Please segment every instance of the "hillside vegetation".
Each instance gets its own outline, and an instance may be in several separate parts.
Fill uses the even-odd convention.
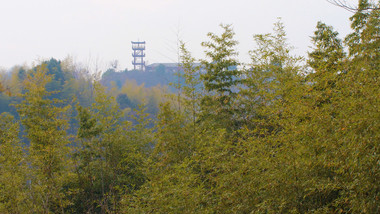
[[[208,33],[209,40],[202,44],[207,58],[200,60],[202,68],[194,66],[196,61],[182,43],[181,50],[182,82],[173,85],[176,89],[175,93],[164,93],[161,87],[146,88],[130,80],[121,83],[113,82],[106,88],[97,81],[70,67],[70,63],[53,59],[29,69],[17,68],[1,82],[0,108],[7,113],[0,114],[0,213],[380,213],[380,197],[380,23],[380,1],[372,5],[366,0],[360,0],[358,9],[351,18],[352,32],[342,41],[332,26],[318,21],[312,40],[312,48],[306,59],[292,55],[291,45],[287,42],[285,29],[280,20],[274,24],[273,33],[253,35],[257,47],[250,51],[251,63],[242,65],[238,58],[232,25],[221,25],[223,32],[219,34]],[[150,105],[160,106],[156,111],[147,113]]]

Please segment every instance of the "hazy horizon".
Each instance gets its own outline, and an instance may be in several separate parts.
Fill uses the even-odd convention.
[[[199,43],[207,40],[206,33],[211,32],[220,33],[219,23],[232,24],[238,41],[239,59],[243,62],[249,62],[248,51],[254,48],[252,34],[270,33],[278,17],[282,18],[290,43],[296,48],[294,54],[305,55],[310,45],[310,39],[319,20],[334,27],[339,33],[342,39],[350,30],[349,17],[353,14],[343,9],[332,5],[325,0],[281,0],[256,1],[244,0],[227,1],[223,0],[195,1],[173,0],[142,0],[138,1],[106,0],[67,0],[63,1],[51,0],[16,0],[12,1],[4,1],[0,9],[0,24],[2,33],[0,35],[0,66],[7,69],[15,65],[26,64],[53,57],[59,59],[63,59],[70,54],[77,62],[88,63],[99,62],[103,67],[107,67],[112,60],[119,60],[119,69],[132,68],[132,58],[131,41],[146,41],[146,64],[161,62],[177,62],[177,51],[176,44],[178,37],[187,43],[188,48],[196,58],[203,58],[203,49]]]

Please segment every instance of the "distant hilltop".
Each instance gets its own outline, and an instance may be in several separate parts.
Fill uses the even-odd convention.
[[[154,63],[146,66],[146,71],[148,72],[157,71],[174,72],[178,72],[178,70],[182,70],[179,63]],[[194,66],[199,66],[202,64],[198,63],[194,63]]]
[[[179,63],[153,63],[145,67],[145,71],[135,70],[130,70],[124,69],[126,70],[117,71],[113,68],[108,69],[102,76],[101,81],[102,84],[108,87],[111,87],[111,82],[114,82],[119,89],[127,80],[137,81],[135,82],[139,85],[143,85],[142,84],[146,87],[151,87],[159,85],[164,86],[168,86],[170,90],[174,90],[174,88],[170,86],[170,82],[174,82],[178,83],[178,77],[176,74],[177,72],[182,73],[184,72]],[[184,79],[180,77],[180,82],[184,84]],[[200,63],[194,63],[194,66],[200,66]]]
[[[164,70],[166,72],[177,72],[180,67],[180,64],[178,63],[154,63],[146,66],[146,71],[149,72],[160,70]]]

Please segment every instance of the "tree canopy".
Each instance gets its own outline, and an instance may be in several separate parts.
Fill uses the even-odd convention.
[[[0,115],[0,213],[380,213],[380,197],[380,117],[379,50],[380,44],[379,9],[379,2],[371,3],[366,0],[361,0],[351,19],[352,32],[343,38],[328,24],[319,21],[311,38],[312,47],[306,58],[292,54],[293,49],[287,38],[284,24],[278,19],[271,33],[254,35],[255,48],[249,52],[251,60],[248,64],[239,63],[232,25],[221,25],[223,32],[219,34],[209,33],[208,40],[202,43],[207,57],[198,64],[183,42],[180,47],[180,61],[181,71],[177,73],[184,81],[175,82],[181,93],[171,94],[160,87],[147,88],[131,80],[119,83],[110,81],[106,87],[66,60],[47,60],[32,68],[14,67],[8,76],[1,76],[0,107],[8,112]],[[119,73],[109,70],[103,77],[108,78]]]

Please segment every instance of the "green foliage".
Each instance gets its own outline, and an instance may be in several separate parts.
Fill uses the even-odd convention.
[[[155,139],[157,140],[155,146],[154,155],[156,155],[158,159],[154,161],[163,166],[169,165],[180,162],[192,154],[192,147],[194,146],[192,141],[193,137],[196,133],[193,133],[187,129],[192,128],[187,123],[183,114],[179,111],[172,109],[169,103],[166,103],[161,106],[160,112],[158,116],[158,121],[156,127],[157,130]]]
[[[3,92],[4,93],[0,93],[0,112],[9,112],[11,111],[10,107],[11,101],[12,101],[10,97],[8,96]]]
[[[317,30],[312,38],[312,41],[315,47],[313,51],[309,53],[309,59],[308,64],[313,68],[315,73],[310,76],[325,76],[328,71],[332,75],[337,75],[338,73],[343,71],[343,61],[345,54],[343,48],[342,42],[338,37],[337,39],[338,32],[334,31],[332,27],[325,24],[319,21],[317,25]],[[323,83],[315,83],[320,85]],[[323,77],[318,78],[321,79],[323,79]]]
[[[238,78],[239,72],[236,67],[240,64],[238,62],[234,57],[238,56],[235,47],[239,42],[233,39],[234,33],[231,25],[221,25],[221,28],[225,31],[219,36],[213,33],[209,33],[207,34],[211,41],[202,43],[202,46],[209,49],[205,52],[210,61],[203,60],[201,64],[205,67],[206,73],[202,77],[204,82],[206,91],[211,92],[211,91],[215,92],[219,94],[219,96],[225,95],[229,95],[233,94],[233,87],[237,85],[239,82]]]
[[[239,54],[235,51],[235,47],[239,43],[233,38],[235,34],[231,25],[221,25],[221,28],[225,31],[219,36],[213,33],[207,33],[211,41],[202,43],[203,47],[207,48],[205,53],[209,61],[203,60],[200,61],[206,72],[201,76],[207,95],[202,97],[201,104],[201,120],[207,120],[212,123],[206,126],[215,126],[225,128],[230,131],[235,129],[238,125],[234,119],[235,110],[234,105],[236,95],[237,85],[241,82],[240,77],[241,72],[236,67],[240,64],[235,57]]]
[[[379,152],[379,103],[378,68],[372,67],[379,62],[371,42],[377,42],[377,33],[367,38],[370,43],[360,44],[367,53],[361,52],[346,59],[344,47],[331,27],[319,22],[313,39],[314,49],[309,55],[308,63],[313,69],[313,73],[308,73],[302,63],[302,58],[290,55],[291,48],[286,41],[286,35],[282,24],[278,21],[275,25],[274,34],[254,35],[258,47],[251,52],[252,62],[251,67],[245,70],[244,84],[236,94],[235,104],[239,104],[239,113],[235,112],[235,119],[244,120],[244,125],[235,130],[238,134],[232,135],[221,124],[225,121],[210,117],[200,117],[205,113],[219,110],[213,104],[213,108],[205,108],[205,103],[200,104],[201,114],[196,110],[194,123],[191,114],[186,114],[186,108],[180,111],[167,104],[162,106],[157,128],[157,143],[153,159],[153,164],[148,174],[149,180],[134,195],[125,197],[123,210],[128,213],[132,212],[145,213],[361,213],[379,213],[379,172],[378,168]],[[372,23],[367,22],[363,29],[371,28]],[[189,129],[191,123],[198,125],[197,129]],[[208,93],[198,101],[213,96]],[[192,101],[187,94],[182,100]],[[364,65],[360,60],[366,60]]]
[[[133,108],[134,106],[134,105],[131,101],[126,94],[119,94],[117,97],[117,101],[120,107],[120,108],[124,109],[130,107],[128,108]]]
[[[121,120],[122,116],[118,106],[114,98],[110,97],[105,93],[105,89],[97,83],[94,83],[95,103],[88,109],[78,106],[78,113],[79,127],[77,137],[79,147],[76,153],[76,170],[78,182],[78,193],[75,198],[74,211],[82,213],[102,213],[117,212],[119,204],[120,197],[123,193],[132,191],[139,186],[144,180],[144,176],[141,167],[144,162],[142,152],[139,152],[143,147],[141,138],[135,138],[134,132],[130,129],[129,124],[124,124]],[[141,133],[141,137],[146,135]],[[143,129],[137,127],[137,130]]]
[[[250,52],[252,62],[249,68],[245,72],[245,84],[241,89],[241,93],[240,106],[242,106],[240,119],[245,126],[247,126],[259,136],[265,136],[282,130],[282,126],[278,122],[286,113],[288,105],[295,102],[303,86],[301,81],[303,70],[301,64],[302,58],[291,55],[292,47],[288,44],[283,24],[279,20],[274,26],[274,32],[270,34],[260,34],[252,36],[258,47]]]
[[[47,98],[51,93],[46,91],[45,86],[51,81],[52,77],[46,74],[47,70],[45,64],[36,67],[36,70],[29,74],[24,82],[25,92],[22,96],[23,100],[20,104],[16,105],[20,118],[22,124],[25,128],[27,137],[30,145],[28,149],[30,165],[33,172],[31,180],[32,200],[35,205],[32,209],[33,212],[64,212],[64,208],[70,203],[65,198],[63,192],[63,188],[68,179],[70,179],[69,168],[70,168],[68,155],[69,149],[68,144],[70,143],[66,131],[68,127],[68,122],[67,113],[71,106],[59,107],[55,106],[53,102]]]
[[[22,145],[19,137],[18,122],[9,114],[0,114],[0,213],[305,213],[379,213],[380,183],[379,153],[380,132],[379,41],[379,10],[367,8],[379,8],[379,4],[361,0],[358,11],[351,17],[353,32],[342,42],[331,26],[318,22],[312,41],[313,47],[306,60],[291,54],[292,48],[287,41],[282,21],[275,23],[273,33],[253,35],[257,47],[250,52],[251,62],[243,69],[237,68],[234,34],[230,25],[222,26],[224,31],[220,36],[209,33],[210,41],[203,43],[208,60],[202,60],[202,66],[195,67],[195,60],[182,42],[180,59],[183,72],[179,73],[184,82],[178,81],[176,86],[181,92],[177,95],[164,97],[162,87],[147,88],[129,80],[121,87],[115,81],[108,90],[85,76],[71,65],[70,60],[62,62],[50,60],[50,67],[44,64],[24,73],[17,67],[9,78],[2,77],[3,88],[22,94],[17,108],[27,144]],[[76,107],[74,111],[63,100],[51,99],[57,93],[61,99],[72,97]],[[3,92],[0,98],[8,103],[18,101]],[[156,119],[148,114],[161,102]],[[74,135],[68,133],[69,121],[77,125],[72,128]],[[119,74],[109,71],[104,78]],[[58,88],[61,92],[52,91],[50,86]],[[131,110],[132,106],[138,104],[140,109]]]
[[[15,105],[23,128],[25,132],[23,139],[26,143],[23,153],[18,136],[18,122],[12,125],[10,116],[2,116],[1,125],[0,178],[1,182],[0,188],[2,195],[0,208],[2,213],[49,213],[118,212],[121,195],[135,191],[145,180],[145,159],[151,148],[153,140],[150,121],[145,110],[137,111],[132,115],[132,119],[137,126],[126,120],[115,100],[106,93],[104,88],[84,75],[81,70],[77,70],[70,60],[65,60],[63,65],[60,61],[52,59],[47,64],[41,64],[26,73],[25,81],[21,82],[19,72],[12,73],[17,91],[22,93],[19,98],[14,98],[2,93],[10,102],[14,99],[20,99],[20,103]],[[69,103],[77,103],[77,108],[73,112],[67,102],[70,97],[75,99]],[[68,130],[77,132],[76,136],[69,135]],[[153,88],[153,94],[162,92]],[[150,102],[156,102],[157,98],[153,97]],[[68,127],[70,122],[75,127]],[[9,176],[15,178],[10,181]],[[76,127],[76,118],[79,123]]]
[[[6,76],[5,72],[4,74],[0,72],[0,112],[9,112],[10,110],[10,106],[8,105],[12,102],[11,101],[10,95],[11,93],[9,89],[5,84],[7,79],[6,80]]]
[[[182,42],[180,46],[181,56],[181,66],[184,71],[182,76],[185,80],[183,87],[182,86],[184,99],[185,113],[190,114],[190,119],[192,122],[193,128],[196,128],[196,121],[198,117],[199,111],[200,106],[199,101],[201,97],[200,93],[201,89],[200,72],[199,73],[200,67],[195,67],[195,59],[192,57],[190,52],[186,48],[184,43]],[[194,133],[195,135],[195,130]]]
[[[329,102],[332,96],[336,92],[336,84],[344,75],[344,65],[345,54],[341,40],[337,37],[338,33],[334,31],[332,27],[318,21],[317,28],[314,34],[315,36],[311,38],[315,47],[313,51],[309,53],[309,57],[308,64],[315,70],[308,76],[308,80],[312,86],[312,89],[314,93],[315,101],[314,105],[319,106],[323,105]]]
[[[61,62],[53,58],[48,61],[45,61],[41,64],[46,64],[47,71],[46,69],[47,74],[52,76],[51,80],[46,84],[46,89],[49,91],[56,91],[50,95],[53,98],[57,98],[59,97],[59,93],[62,91],[64,83],[65,83],[65,77],[61,67]],[[34,68],[37,69],[39,68]]]
[[[18,137],[19,131],[19,125],[12,116],[6,113],[0,114],[0,213],[24,213],[29,212],[29,210],[32,206],[29,196],[30,192],[26,184],[30,172],[28,170],[27,163],[25,159],[26,154],[23,151]]]

